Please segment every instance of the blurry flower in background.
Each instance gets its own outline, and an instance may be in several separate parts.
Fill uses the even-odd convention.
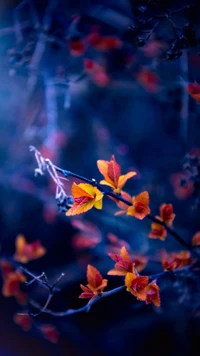
[[[42,257],[46,254],[46,250],[41,244],[39,240],[37,240],[31,243],[27,243],[24,236],[23,235],[19,235],[16,237],[16,241],[15,243],[16,247],[16,251],[14,255],[14,259],[19,262],[24,263],[26,263],[32,260],[34,260]]]

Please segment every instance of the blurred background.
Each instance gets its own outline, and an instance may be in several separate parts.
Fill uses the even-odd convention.
[[[113,216],[117,209],[112,200],[105,198],[102,212],[93,210],[76,217],[68,217],[58,209],[55,197],[56,185],[48,175],[35,178],[34,171],[37,165],[34,155],[29,151],[29,146],[33,145],[56,165],[89,178],[102,179],[95,162],[99,159],[110,160],[113,153],[124,174],[133,169],[138,175],[127,182],[126,191],[133,195],[148,189],[152,215],[158,215],[161,203],[172,203],[176,216],[173,227],[188,243],[199,229],[199,186],[194,184],[194,174],[185,170],[184,157],[188,154],[200,158],[200,105],[188,94],[187,83],[200,82],[199,31],[199,6],[197,2],[183,1],[139,1],[131,2],[124,0],[78,0],[34,0],[26,1],[2,0],[0,5],[0,230],[1,261],[6,261],[16,268],[16,263],[13,259],[17,235],[24,235],[28,243],[39,241],[47,252],[41,257],[23,265],[36,276],[45,272],[50,281],[54,281],[62,272],[66,274],[59,284],[61,291],[54,296],[49,309],[60,311],[83,306],[87,301],[78,299],[80,292],[80,283],[86,284],[86,269],[88,264],[94,265],[104,276],[113,265],[108,252],[117,252],[124,243],[134,256],[146,256],[145,275],[162,272],[161,257],[164,251],[179,251],[183,249],[170,235],[165,241],[147,239],[151,226],[148,220],[141,221],[125,216]],[[20,306],[14,297],[7,298],[1,294],[0,312],[0,356],[25,355],[92,355],[96,356],[113,354],[142,355],[193,355],[200,331],[199,318],[199,300],[200,286],[197,275],[165,277],[159,284],[161,291],[161,308],[145,305],[124,291],[96,303],[89,313],[82,313],[64,318],[51,317],[44,314],[32,320],[27,332],[16,322],[16,313],[28,309],[30,305]],[[43,305],[47,296],[45,289],[35,283],[23,290],[30,298]],[[108,277],[110,289],[123,284],[121,277]],[[51,326],[53,335],[47,336],[41,330],[40,325]],[[189,44],[181,47],[179,40],[184,32]],[[72,179],[64,183],[69,195]]]

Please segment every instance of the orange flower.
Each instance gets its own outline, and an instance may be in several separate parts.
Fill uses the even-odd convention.
[[[111,270],[106,274],[111,275],[116,275],[123,276],[127,274],[129,272],[137,274],[135,267],[135,265],[131,259],[125,247],[126,246],[123,246],[120,251],[120,256],[117,255],[112,253],[109,253],[109,255],[116,263],[113,270]]]
[[[104,179],[100,183],[111,187],[115,193],[120,193],[125,184],[126,184],[127,180],[136,175],[136,172],[130,172],[124,175],[121,175],[121,169],[119,165],[115,160],[115,158],[113,154],[110,161],[98,160],[97,163],[98,168],[100,172],[104,177]]]
[[[13,271],[8,274],[5,279],[4,282],[2,290],[2,293],[4,297],[9,297],[14,296],[20,304],[25,304],[26,302],[26,295],[22,292],[20,288],[22,283],[23,283],[26,281],[26,277],[19,271]]]
[[[192,84],[188,84],[187,87],[188,92],[197,103],[200,103],[200,86],[196,81]]]
[[[132,201],[133,205],[129,207],[127,211],[127,215],[135,216],[137,218],[141,220],[145,218],[146,216],[150,214],[149,201],[149,195],[147,191],[145,191],[134,197],[133,196]]]
[[[148,276],[137,276],[136,274],[128,272],[126,275],[125,280],[125,284],[127,288],[127,291],[131,292],[138,300],[142,300],[142,301],[146,300],[146,295],[145,288],[147,287],[148,283]]]
[[[200,245],[200,231],[198,232],[193,236],[192,240],[192,244],[193,246],[197,246]]]
[[[180,267],[183,267],[188,265],[192,263],[191,253],[188,251],[181,251],[178,253],[172,253],[172,254],[165,257],[164,258],[162,262],[162,265],[165,271],[171,271]]]
[[[176,215],[173,212],[173,208],[172,204],[162,204],[160,207],[160,216],[162,220],[163,221],[164,221],[166,225],[171,226],[172,226],[172,223]]]
[[[89,210],[93,207],[97,209],[102,209],[102,204],[103,194],[100,190],[93,186],[89,184],[82,183],[77,185],[76,183],[73,183],[72,188],[72,195],[74,199],[74,203],[73,205],[66,213],[67,216],[75,215],[83,213]]]
[[[146,297],[146,304],[150,304],[152,302],[155,306],[159,307],[160,305],[160,300],[159,289],[160,289],[158,285],[157,285],[155,280],[151,282],[151,283],[147,285],[145,289]]]
[[[45,338],[46,339],[51,342],[54,343],[58,343],[59,338],[59,334],[55,326],[47,324],[48,325],[40,325],[39,328],[40,329],[42,333]]]
[[[20,326],[22,330],[27,332],[28,331],[31,329],[32,325],[32,320],[29,315],[23,315],[15,314],[13,319],[16,324]]]
[[[101,294],[107,285],[107,280],[102,278],[102,277],[99,271],[94,267],[90,265],[88,265],[87,270],[87,279],[88,283],[87,286],[83,286],[82,283],[80,286],[83,291],[79,297],[79,298],[84,299],[92,299]]]
[[[46,252],[45,248],[42,245],[41,247],[40,241],[37,240],[31,243],[27,243],[24,236],[22,235],[18,235],[16,239],[16,251],[14,257],[15,260],[22,263],[26,263],[30,261],[30,260],[34,260],[39,258],[43,256]]]
[[[163,242],[166,238],[167,234],[167,232],[164,226],[158,223],[154,222],[151,225],[151,231],[149,235],[148,236],[149,238],[158,239],[162,240]],[[156,218],[160,220],[160,217],[157,216]]]

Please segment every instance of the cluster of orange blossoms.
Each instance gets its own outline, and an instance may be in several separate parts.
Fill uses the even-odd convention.
[[[14,269],[12,264],[9,262],[5,260],[1,260],[0,262],[2,273],[3,280],[2,295],[5,297],[11,297],[11,296],[15,297],[18,303],[23,305],[27,303],[27,295],[23,292],[21,287],[26,280],[26,278],[22,272],[18,269],[16,270]]]
[[[114,154],[110,161],[98,160],[97,165],[100,172],[104,178],[100,183],[100,184],[109,186],[115,194],[127,200],[130,204],[130,206],[116,198],[111,198],[116,201],[117,206],[122,210],[116,214],[125,214],[129,215],[134,216],[139,219],[143,219],[145,217],[150,214],[149,201],[149,196],[148,192],[143,192],[136,196],[137,197],[132,197],[127,193],[122,190],[128,179],[129,179],[136,175],[136,172],[129,172],[124,175],[121,175],[121,169],[119,165],[115,160]],[[74,199],[74,203],[71,209],[68,210],[66,214],[68,216],[80,214],[85,212],[89,210],[93,207],[97,209],[102,209],[102,205],[103,199],[104,194],[96,187],[90,184],[86,183],[81,183],[79,184],[73,183],[72,188],[72,195]]]
[[[8,297],[15,297],[18,303],[23,305],[27,303],[27,295],[23,292],[21,287],[26,280],[26,278],[20,269],[15,269],[11,262],[5,260],[1,260],[0,263],[2,272],[3,282],[2,292],[3,296]],[[13,258],[18,262],[25,263],[38,258],[42,257],[46,252],[45,247],[41,246],[40,241],[35,241],[31,243],[27,243],[23,235],[18,235],[16,239],[16,250]]]
[[[148,276],[140,276],[137,271],[135,267],[135,263],[131,259],[124,245],[121,249],[119,256],[112,253],[108,254],[116,263],[113,270],[108,271],[108,275],[125,276],[125,284],[127,288],[127,291],[131,292],[138,300],[147,302],[146,304],[152,303],[157,306],[160,306],[159,288],[155,281],[149,282]],[[94,267],[88,264],[87,273],[87,279],[88,283],[86,287],[82,285],[80,285],[83,291],[79,298],[86,298],[91,300],[97,296],[101,295],[107,285],[107,280],[102,278],[101,273]]]

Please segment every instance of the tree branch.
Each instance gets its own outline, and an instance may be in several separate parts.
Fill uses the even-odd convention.
[[[38,164],[38,168],[34,171],[43,175],[45,171],[48,171],[51,176],[59,188],[61,187],[63,193],[63,185],[60,181],[60,179],[56,172],[60,173],[66,177],[71,177],[76,178],[82,181],[92,185],[98,188],[103,194],[118,200],[124,203],[129,206],[132,206],[132,203],[123,198],[121,195],[114,193],[108,190],[102,185],[98,183],[95,179],[89,179],[87,178],[67,170],[62,169],[54,165],[49,159],[45,159],[35,147],[30,146],[30,151],[34,152]],[[189,250],[196,258],[200,258],[198,254],[189,243],[186,242],[178,233],[168,226],[162,221],[149,214],[147,217],[150,220],[165,227],[168,233],[175,239],[183,246]]]
[[[31,305],[35,308],[39,310],[37,313],[19,313],[19,315],[28,315],[34,317],[36,317],[43,313],[44,314],[46,314],[57,317],[63,317],[68,316],[73,314],[77,314],[83,312],[89,312],[92,306],[97,302],[103,298],[105,298],[113,295],[125,289],[126,287],[127,286],[123,285],[108,291],[104,292],[101,294],[90,300],[85,306],[78,309],[69,309],[65,311],[59,312],[55,312],[47,308],[52,298],[54,293],[50,292],[47,298],[47,300],[44,306],[43,307],[34,301],[31,301]],[[166,276],[180,274],[191,269],[196,265],[192,264],[176,270],[174,270],[167,272],[162,272],[158,274],[155,274],[148,276],[151,281],[159,279]],[[57,283],[60,279],[62,275],[61,275],[58,279],[53,285],[54,286],[49,286],[50,289],[57,284]],[[26,273],[33,277],[33,274],[32,274],[26,270]],[[39,277],[34,277],[35,280],[39,281]]]

